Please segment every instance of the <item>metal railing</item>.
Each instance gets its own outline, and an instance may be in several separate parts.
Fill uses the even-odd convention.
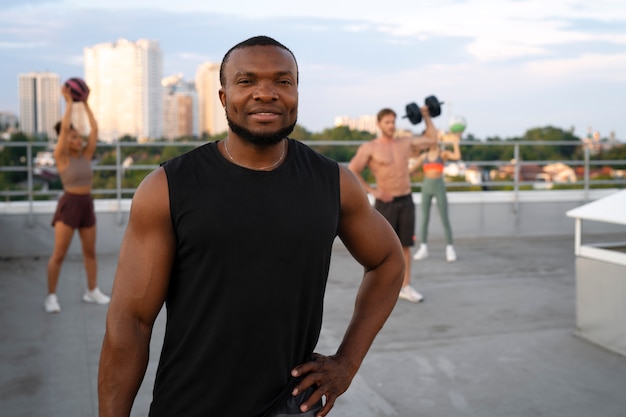
[[[571,146],[578,147],[583,146],[580,142],[562,141],[460,141],[461,146],[513,146],[513,160],[465,161],[475,167],[498,167],[514,165],[514,177],[509,180],[496,180],[482,181],[481,186],[490,187],[512,187],[513,197],[516,212],[518,208],[518,195],[524,186],[532,186],[536,181],[521,179],[522,167],[526,165],[546,165],[560,162],[571,167],[583,166],[582,179],[567,183],[571,186],[584,189],[585,200],[588,200],[589,189],[595,186],[611,186],[622,189],[626,183],[626,177],[600,180],[592,180],[590,174],[592,167],[601,166],[626,165],[626,160],[593,160],[589,147],[583,147],[583,158],[576,160],[520,160],[520,148],[526,146]],[[96,196],[111,196],[116,199],[121,210],[121,201],[125,195],[130,196],[135,193],[136,187],[123,187],[123,178],[126,172],[137,170],[149,171],[158,168],[159,164],[133,164],[126,166],[123,162],[123,148],[152,147],[187,147],[191,149],[202,145],[207,142],[151,142],[147,143],[117,142],[112,144],[98,143],[98,150],[113,148],[115,155],[115,165],[96,164],[93,171],[115,171],[115,188],[96,188],[91,192]],[[6,201],[11,201],[11,197],[21,200],[25,197],[28,202],[29,212],[32,213],[34,201],[46,196],[55,197],[62,193],[62,189],[35,189],[35,166],[33,154],[34,149],[47,149],[48,142],[2,142],[0,146],[3,151],[7,147],[25,147],[25,155],[18,166],[0,166],[0,172],[27,172],[25,190],[0,190],[0,197]],[[355,148],[367,141],[302,141],[313,148],[323,146],[346,146]],[[466,181],[452,181],[447,183],[448,187],[474,187],[477,185]],[[413,182],[414,187],[420,187],[420,182]],[[348,161],[338,161],[343,164]]]

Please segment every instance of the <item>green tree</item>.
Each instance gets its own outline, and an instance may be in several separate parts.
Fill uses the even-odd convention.
[[[475,146],[464,144],[462,147],[463,160],[468,161],[509,161],[514,158],[514,146],[516,142],[524,141],[529,142],[571,141],[575,145],[580,145],[580,139],[572,134],[571,130],[567,131],[551,126],[530,129],[521,137],[515,137],[504,139],[497,137],[487,137],[486,142],[491,143],[498,143],[500,146],[488,146],[480,145],[480,141],[470,134],[463,141],[477,142]],[[521,160],[565,160],[580,159],[581,146],[560,145],[556,146],[544,145],[537,145],[533,146],[520,146],[519,151]]]
[[[615,144],[609,148],[605,148],[601,149],[599,153],[595,157],[595,159],[604,160],[610,160],[623,161],[624,163],[613,166],[613,168],[618,169],[626,169],[626,144]]]
[[[121,142],[137,142],[137,138],[133,136],[127,134],[121,137],[120,137],[118,141]]]
[[[522,157],[529,160],[557,160],[561,159],[568,160],[572,159],[580,147],[563,145],[555,146],[538,145],[531,148],[525,147]],[[581,144],[580,138],[573,135],[570,131],[566,131],[562,129],[551,126],[529,129],[521,139],[527,141],[570,141],[574,143]]]
[[[359,144],[349,145],[315,145],[314,141],[368,141],[374,139],[375,135],[369,132],[350,129],[348,126],[338,126],[331,129],[325,129],[322,133],[311,134],[311,142],[316,150],[326,156],[339,162],[348,162],[354,155]]]
[[[289,136],[294,139],[301,141],[307,141],[311,140],[312,136],[312,133],[302,126],[298,124],[297,123],[294,129],[294,130]]]
[[[28,148],[25,146],[1,146],[0,157],[0,166],[18,168],[18,167],[25,168],[27,167],[28,154],[27,156]],[[16,190],[18,184],[26,180],[28,175],[27,171],[8,171],[6,172],[0,172],[0,188],[6,190]],[[11,135],[9,142],[15,143],[18,142],[29,142],[33,143],[31,157],[33,162],[37,152],[44,150],[47,146],[47,141],[38,141],[22,132],[16,132]]]
[[[470,161],[495,161],[510,160],[513,153],[512,146],[505,145],[507,142],[498,137],[491,137],[487,138],[486,143],[492,144],[492,146],[485,145],[479,140],[472,135],[468,135],[468,137],[463,139],[464,141],[475,142],[476,144],[461,145],[462,159],[467,162]],[[492,166],[485,166],[486,169],[494,168],[496,164]],[[493,146],[496,142],[498,146]],[[501,142],[504,145],[500,145]]]

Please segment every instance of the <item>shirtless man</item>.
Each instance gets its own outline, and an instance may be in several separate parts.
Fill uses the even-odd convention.
[[[412,197],[409,167],[409,158],[415,149],[425,149],[432,145],[437,143],[437,131],[431,120],[427,107],[423,105],[420,109],[426,128],[423,135],[408,137],[393,137],[396,130],[396,113],[388,108],[380,110],[377,116],[378,127],[381,133],[380,137],[360,146],[355,155],[349,164],[349,169],[355,173],[364,187],[375,199],[375,208],[389,221],[399,237],[403,248],[405,264],[405,271],[403,285],[399,294],[400,298],[416,303],[423,300],[423,296],[410,285],[411,261],[410,248],[414,245],[415,237],[415,208]],[[367,166],[375,177],[376,187],[372,186],[366,182],[361,173]]]

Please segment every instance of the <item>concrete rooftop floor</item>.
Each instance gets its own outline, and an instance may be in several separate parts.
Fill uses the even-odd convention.
[[[425,295],[425,303],[415,304],[400,300],[349,389],[338,401],[330,415],[334,417],[430,416],[522,417],[533,416],[568,417],[626,417],[626,357],[610,352],[575,335],[575,258],[573,237],[528,237],[464,239],[456,242],[458,262],[445,263],[443,241],[432,241],[429,246],[430,259],[413,263],[413,285]],[[0,259],[0,416],[15,417],[46,416],[97,416],[97,369],[107,307],[90,305],[80,302],[85,284],[81,258],[73,256],[65,261],[58,291],[62,314],[50,315],[44,312],[46,258]],[[335,246],[327,293],[324,325],[317,351],[328,354],[335,351],[350,317],[361,270],[339,241]],[[161,313],[154,331],[150,364],[135,404],[132,416],[146,416],[163,333],[164,317]],[[110,293],[117,260],[116,255],[101,255],[99,259],[99,283],[104,292]]]

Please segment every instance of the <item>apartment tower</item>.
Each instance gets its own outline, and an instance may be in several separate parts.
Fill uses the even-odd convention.
[[[39,136],[45,136],[50,140],[57,137],[53,126],[60,120],[61,115],[60,110],[60,103],[61,99],[59,75],[54,73],[44,72],[32,72],[18,75],[18,85],[20,120],[20,127],[21,131],[28,135]]]
[[[100,139],[107,142],[113,142],[126,135],[137,138],[138,142],[162,138],[162,88],[161,84],[162,74],[162,52],[157,41],[141,39],[135,42],[120,38],[116,43],[103,43],[84,49],[85,79],[91,90],[89,102],[99,127]]]
[[[196,89],[198,96],[199,118],[199,127],[201,135],[214,135],[226,131],[228,128],[224,110],[219,99],[218,91],[220,87],[219,74],[220,63],[215,63],[207,62],[199,66],[196,73]]]
[[[183,80],[182,74],[178,74],[173,76],[167,77],[162,80],[163,92],[163,137],[169,140],[172,140],[183,137],[190,138],[199,136],[198,117],[198,100],[196,91],[193,82],[187,82]]]

